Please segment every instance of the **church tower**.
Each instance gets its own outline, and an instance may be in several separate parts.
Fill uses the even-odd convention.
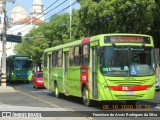
[[[31,10],[30,15],[32,18],[36,18],[41,20],[44,21],[44,5],[42,4],[42,0],[34,0]]]

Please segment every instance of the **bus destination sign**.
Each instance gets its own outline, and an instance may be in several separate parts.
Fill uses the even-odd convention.
[[[16,56],[15,59],[30,59],[30,57],[26,56]]]
[[[145,37],[141,36],[143,37],[139,36],[105,36],[104,41],[106,43],[150,43],[150,38],[149,37]]]

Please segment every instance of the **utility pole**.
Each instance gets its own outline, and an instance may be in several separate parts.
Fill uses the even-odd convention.
[[[3,24],[2,22],[3,25],[1,33],[2,35],[1,34],[2,38],[2,72],[1,81],[1,85],[2,87],[6,87],[6,2],[7,0],[1,0],[0,3],[2,7],[1,6],[2,11],[1,9],[3,17],[2,20],[3,18]],[[9,0],[7,1],[12,2],[13,2],[14,4],[15,0]]]
[[[3,18],[2,19],[3,23],[1,24],[3,24],[2,29],[2,33],[1,31],[2,36],[1,34],[2,38],[2,70],[1,81],[1,85],[2,87],[6,87],[6,1],[4,0],[1,2],[2,6],[2,12]]]
[[[71,40],[72,32],[72,26],[71,28],[72,22],[72,8],[71,3],[72,5],[72,0],[70,0],[70,38]]]

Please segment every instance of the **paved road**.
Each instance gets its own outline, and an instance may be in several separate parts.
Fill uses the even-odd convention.
[[[70,116],[74,118],[75,119],[83,119],[78,116],[84,117],[82,118],[85,119],[105,119],[111,120],[109,119],[117,120],[115,119],[122,120],[128,119],[128,117],[92,117],[88,116],[83,112],[80,111],[92,111],[92,114],[97,111],[101,111],[101,113],[106,113],[118,111],[124,111],[124,113],[127,111],[132,111],[130,112],[137,111],[156,111],[160,112],[160,92],[156,92],[155,94],[155,98],[154,100],[146,101],[138,101],[137,106],[136,108],[130,109],[124,109],[128,106],[122,101],[116,102],[95,102],[94,106],[92,107],[87,107],[83,105],[82,100],[81,98],[73,97],[65,97],[65,96],[60,99],[55,98],[53,93],[45,89],[36,89],[32,88],[32,83],[27,84],[25,83],[21,83],[19,84],[12,84],[10,85],[14,87],[15,91],[11,92],[6,92],[0,93],[0,111],[26,111],[47,111],[48,115],[49,116],[54,114],[54,116],[66,116],[69,120],[68,116]],[[153,120],[160,119],[157,117],[130,117],[129,120],[141,119],[145,120],[149,119]],[[52,111],[73,111],[71,112],[54,112]],[[119,115],[123,116],[123,113]],[[47,117],[46,112],[44,113]],[[109,105],[109,110],[108,108]]]

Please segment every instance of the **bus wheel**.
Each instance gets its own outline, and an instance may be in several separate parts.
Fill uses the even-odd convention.
[[[57,83],[55,83],[54,88],[55,97],[60,98],[60,95]]]
[[[90,106],[92,105],[92,102],[89,97],[89,92],[87,88],[88,87],[84,87],[83,92],[83,101],[85,105],[89,107]]]

